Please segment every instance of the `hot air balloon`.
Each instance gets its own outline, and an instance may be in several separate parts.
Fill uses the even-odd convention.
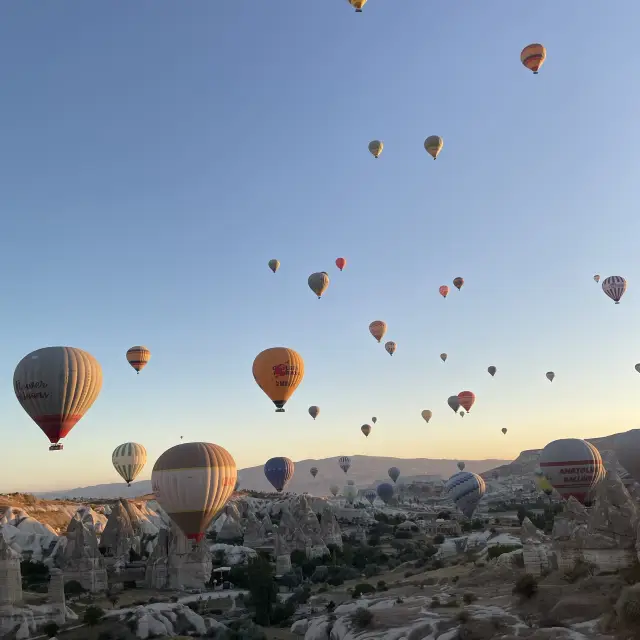
[[[126,353],[127,362],[135,369],[138,374],[146,365],[149,362],[151,355],[150,351],[144,346],[133,346]]]
[[[276,273],[280,266],[280,262],[276,259],[270,259],[268,263],[269,268],[271,269],[273,273]]]
[[[379,344],[386,333],[387,329],[387,324],[383,321],[377,320],[372,322],[369,326],[369,331]]]
[[[640,372],[640,363],[639,363],[635,365],[635,369],[639,374]]]
[[[466,411],[468,413],[475,402],[475,393],[468,391],[463,391],[458,394],[458,398],[460,402],[460,404]]]
[[[453,500],[456,506],[467,518],[471,518],[480,500],[485,492],[485,483],[481,476],[474,473],[464,471],[460,471],[449,478],[445,485],[445,491]]]
[[[447,353],[441,353],[440,355],[440,359],[445,363],[448,357]]]
[[[534,481],[538,489],[542,492],[549,496],[553,493],[553,487],[542,471],[543,470],[537,469],[534,473]]]
[[[299,385],[304,376],[304,362],[302,358],[296,351],[283,347],[274,347],[262,351],[255,359],[253,365],[253,375],[256,382],[276,406],[276,412],[284,412],[284,406]]]
[[[371,154],[376,158],[378,158],[382,152],[384,146],[382,142],[378,140],[374,140],[369,143],[368,148]]]
[[[308,410],[309,413],[314,420],[316,419],[320,412],[320,408],[317,406],[310,406]]]
[[[52,444],[48,450],[60,450],[64,447],[58,442],[66,436],[92,405],[100,393],[102,382],[102,372],[100,364],[91,354],[78,348],[57,346],[39,349],[28,354],[18,364],[14,372],[13,382],[15,395],[23,408],[50,440]]]
[[[627,288],[627,281],[622,276],[610,276],[603,281],[602,288],[605,294],[609,297],[618,305]]]
[[[463,418],[465,414],[465,411],[464,410],[460,410],[459,413],[460,417]]]
[[[163,453],[156,462],[153,468],[151,480],[152,488],[157,501],[171,519],[189,539],[199,542],[213,519],[224,507],[227,501],[232,494],[237,481],[237,470],[235,461],[228,451],[218,445],[204,442],[191,442],[174,446]]]
[[[393,497],[394,493],[394,489],[392,485],[388,483],[381,483],[377,488],[377,496],[387,505]]]
[[[357,496],[357,488],[352,484],[347,484],[343,489],[343,494],[347,502],[352,503]]]
[[[375,490],[369,489],[364,493],[364,497],[367,499],[372,507],[374,503],[377,496],[377,494]]]
[[[555,373],[551,371],[550,371],[546,373],[546,376],[549,381],[552,382],[555,377]]]
[[[508,430],[507,428],[502,428],[501,430],[503,434],[506,434]]]
[[[328,287],[330,282],[328,274],[325,272],[318,272],[310,275],[308,279],[308,285],[313,292],[317,295],[319,300]]]
[[[488,370],[489,374],[493,377],[497,371],[497,368],[494,366],[489,366],[487,370]]]
[[[339,487],[336,485],[331,485],[330,487],[330,491],[333,496],[336,497],[339,491]]]
[[[450,396],[447,401],[448,404],[452,410],[457,413],[459,408],[460,408],[460,401],[458,397],[459,396]]]
[[[464,461],[459,461],[457,464],[458,469],[461,471],[463,471],[464,470],[466,465]]]
[[[634,429],[629,431],[616,435],[614,439],[613,448],[619,463],[630,475],[635,481],[640,482],[640,429]]]
[[[464,279],[461,277],[457,277],[453,279],[453,284],[458,290],[462,290],[461,289],[464,284]]]
[[[266,478],[278,493],[282,492],[294,474],[295,466],[292,460],[286,457],[275,457],[268,460],[264,467],[264,473]]]
[[[365,424],[361,426],[361,430],[365,437],[368,437],[372,429],[371,425]]]
[[[339,458],[338,463],[340,467],[343,471],[346,474],[351,466],[351,459],[347,456],[343,456]]]
[[[593,276],[594,281],[597,283],[600,281],[600,275],[597,275],[597,274]]]
[[[347,0],[352,7],[354,7],[356,12],[362,12],[362,8],[363,8],[367,1],[368,0]]]
[[[604,476],[602,459],[597,449],[592,445],[581,439],[571,438],[555,440],[545,446],[540,455],[539,462],[541,469],[556,491],[565,499],[572,496],[582,503],[587,502],[591,492]]]
[[[445,285],[439,287],[439,291],[440,295],[444,298],[446,298],[449,292],[449,287]]]
[[[344,257],[340,257],[335,260],[336,267],[337,266],[338,267],[341,272],[345,267],[347,262],[345,258]]]
[[[124,479],[128,486],[131,486],[131,482],[139,475],[146,463],[147,459],[147,453],[145,447],[139,443],[129,442],[120,445],[112,452],[112,464],[120,476]]]
[[[428,137],[427,137],[424,143],[425,150],[432,156],[434,160],[436,159],[442,149],[443,145],[443,139],[439,136],[433,135]]]
[[[392,341],[388,341],[385,345],[385,350],[392,356],[395,352],[397,347],[396,343]]]
[[[421,412],[422,419],[423,418],[428,424],[432,416],[432,411],[430,410],[426,410],[426,409]]]
[[[317,467],[311,467],[310,472],[310,473],[315,479],[316,475],[317,477],[318,471]]]
[[[400,475],[400,470],[396,467],[395,466],[388,469],[388,474],[389,476],[393,481],[395,483]]]
[[[377,417],[373,416],[371,420],[373,424],[376,424],[377,420]]]
[[[544,63],[546,56],[546,50],[544,46],[540,44],[530,44],[523,49],[520,56],[523,65],[535,74],[538,74],[538,70]]]

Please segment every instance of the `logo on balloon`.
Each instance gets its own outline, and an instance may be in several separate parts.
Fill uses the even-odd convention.
[[[48,391],[36,391],[39,389],[45,389],[49,385],[42,380],[27,383],[24,387],[18,379],[14,383],[15,394],[19,401],[30,399],[45,399],[49,398],[50,394]]]

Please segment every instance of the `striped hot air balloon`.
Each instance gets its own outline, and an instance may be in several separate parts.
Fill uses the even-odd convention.
[[[343,456],[339,458],[338,463],[340,467],[343,471],[346,474],[351,466],[351,461],[350,457],[347,456]]]
[[[538,74],[539,69],[543,64],[546,58],[546,49],[543,45],[536,43],[526,46],[521,52],[521,63],[535,74]]]
[[[456,506],[467,518],[471,518],[480,500],[484,494],[486,489],[485,483],[482,477],[474,473],[465,471],[460,471],[449,478],[445,485],[445,491],[453,500]]]
[[[601,286],[605,294],[613,300],[618,305],[627,288],[627,283],[626,279],[620,276],[610,276],[603,281]]]
[[[127,362],[135,369],[138,374],[146,365],[149,361],[151,356],[149,349],[144,346],[133,346],[126,353]]]
[[[572,496],[583,504],[588,501],[589,495],[604,476],[604,466],[599,452],[592,444],[580,439],[570,438],[556,440],[547,444],[540,454],[540,468],[556,491],[565,499]]]
[[[268,460],[264,467],[264,473],[267,479],[278,492],[282,492],[294,474],[295,466],[292,460],[286,457],[275,457]]]
[[[371,489],[368,489],[364,494],[365,499],[369,502],[372,507],[373,505],[375,500],[377,496],[377,492]]]
[[[112,464],[120,476],[124,479],[129,487],[132,481],[136,478],[145,466],[147,459],[147,452],[143,445],[133,442],[129,442],[120,445],[112,452]]]
[[[171,519],[189,539],[199,542],[213,519],[224,507],[232,493],[237,482],[237,470],[235,461],[229,452],[215,444],[203,442],[191,442],[174,446],[163,453],[154,464],[151,480],[152,489],[159,504]]]

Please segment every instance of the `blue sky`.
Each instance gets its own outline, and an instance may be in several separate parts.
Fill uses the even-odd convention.
[[[531,4],[371,0],[357,16],[343,0],[246,2],[144,0],[32,2],[6,4],[0,24],[0,200],[4,218],[0,231],[0,327],[0,413],[6,453],[0,468],[0,491],[61,488],[118,480],[109,458],[117,444],[132,439],[148,446],[150,470],[159,453],[183,439],[212,441],[229,449],[240,467],[261,463],[275,454],[297,459],[353,454],[470,458],[510,457],[561,436],[591,437],[637,427],[638,298],[639,105],[635,43],[640,6],[630,0],[587,6],[575,0]],[[12,390],[13,367],[27,352],[56,343],[85,348],[102,363],[105,382],[99,399],[67,439],[64,453],[48,453],[48,441],[18,404]],[[275,412],[250,375],[254,355],[272,345],[288,345],[303,354],[308,373],[283,415]],[[627,276],[630,289],[617,307],[591,279],[594,274]],[[537,77],[519,64],[520,48],[536,40],[547,45],[548,59]],[[399,350],[391,359],[367,332],[373,319],[385,319]],[[450,412],[445,399],[465,388],[477,393],[476,406],[464,420]],[[125,349],[140,342],[152,349],[152,361],[139,377],[125,362]],[[309,273],[324,270],[331,275],[331,287],[320,302],[306,286]],[[434,163],[421,146],[431,133],[444,137],[444,150]],[[466,278],[463,290],[440,299],[437,288],[457,276]],[[385,141],[383,156],[376,161],[366,151],[373,137]],[[375,414],[380,420],[366,441],[358,428]],[[273,256],[283,263],[276,276],[265,265]],[[312,403],[323,410],[316,423],[306,413]],[[435,412],[428,427],[419,416],[425,407]],[[338,255],[349,259],[344,273],[333,266]],[[485,370],[490,364],[499,367],[494,379]]]

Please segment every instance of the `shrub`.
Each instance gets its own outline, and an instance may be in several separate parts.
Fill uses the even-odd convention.
[[[412,535],[411,531],[401,530],[399,530],[395,532],[395,538],[400,539],[412,539]]]
[[[354,587],[352,595],[353,598],[358,598],[362,594],[366,594],[375,593],[376,589],[371,584],[367,583],[359,583]]]
[[[370,627],[373,623],[374,618],[374,614],[366,608],[359,608],[351,614],[350,619],[351,623],[358,629],[365,629]]]
[[[307,562],[307,557],[305,551],[297,549],[291,552],[291,561],[292,565],[297,565],[301,566]]]
[[[98,606],[93,605],[86,608],[82,620],[84,623],[91,627],[98,625],[104,617],[104,611]]]
[[[444,543],[445,539],[444,535],[440,534],[437,534],[434,538],[433,540],[434,544],[440,544]]]
[[[114,640],[114,636],[112,632],[107,630],[101,632],[98,636],[97,640]]]
[[[64,592],[66,596],[71,596],[80,595],[86,592],[86,590],[78,581],[74,580],[70,580],[64,584]]]
[[[517,579],[512,591],[515,594],[519,595],[525,599],[530,599],[537,593],[538,587],[537,581],[533,575],[529,574],[526,574]]]
[[[43,627],[43,631],[45,635],[49,638],[53,638],[57,636],[59,630],[59,626],[54,622],[49,622]]]
[[[249,588],[248,567],[240,565],[236,565],[231,568],[229,575],[229,580],[233,585],[242,589]]]
[[[522,549],[521,545],[503,545],[499,544],[497,545],[489,546],[487,551],[487,555],[488,559],[492,559],[496,558],[505,553],[509,553],[518,549]]]
[[[379,591],[384,591],[388,590],[388,588],[385,581],[383,580],[379,580],[376,585],[376,589]]]
[[[477,597],[473,592],[468,592],[463,595],[463,602],[467,605],[472,604],[477,598]]]
[[[282,604],[277,604],[272,610],[270,618],[270,623],[273,625],[289,624],[289,619],[295,614],[296,608],[295,603],[291,602],[291,598]]]
[[[332,586],[339,586],[343,584],[344,584],[344,579],[338,575],[335,575],[328,578],[327,583]]]
[[[318,590],[318,593],[324,593],[328,591],[328,587],[325,585],[321,585]]]
[[[378,565],[372,563],[366,565],[364,571],[365,577],[370,578],[378,574],[379,573],[379,569]]]
[[[432,567],[434,570],[441,569],[445,566],[444,565],[443,561],[439,559],[435,559],[432,563]]]

